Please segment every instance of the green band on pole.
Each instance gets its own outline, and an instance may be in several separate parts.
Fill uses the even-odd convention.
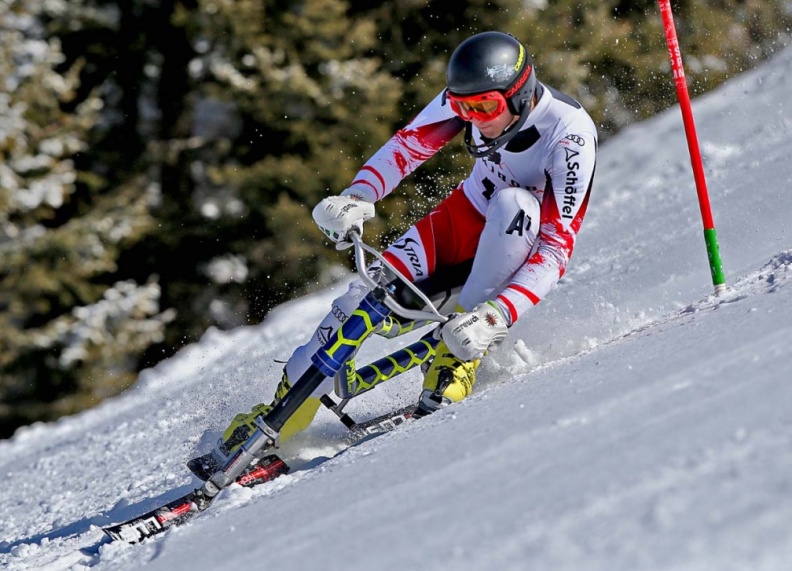
[[[716,228],[704,229],[704,235],[709,261],[713,284],[717,286],[725,284],[725,278],[722,265],[717,237]]]

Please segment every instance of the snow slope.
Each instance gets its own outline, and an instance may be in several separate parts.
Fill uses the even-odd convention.
[[[135,388],[80,415],[22,429],[10,440],[0,442],[0,563],[3,569],[187,570],[245,568],[377,570],[405,567],[427,570],[778,570],[792,570],[792,242],[791,229],[792,49],[693,103],[729,288],[724,296],[713,299],[694,186],[679,111],[675,108],[628,129],[603,146],[588,216],[569,270],[557,289],[513,328],[509,341],[484,364],[474,397],[400,430],[344,451],[343,427],[323,410],[314,426],[281,449],[295,472],[256,489],[229,488],[210,511],[188,525],[135,547],[108,542],[98,527],[128,518],[188,491],[193,483],[182,463],[197,451],[207,451],[231,415],[271,396],[283,360],[306,336],[344,285],[279,307],[262,325],[223,333],[214,331],[154,369],[143,372]],[[352,416],[369,417],[416,399],[419,376],[406,374],[349,405]],[[362,358],[374,356],[388,345],[377,339],[364,348]]]

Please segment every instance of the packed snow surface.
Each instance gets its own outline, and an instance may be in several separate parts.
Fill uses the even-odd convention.
[[[349,278],[331,289],[280,306],[259,326],[208,334],[155,368],[143,372],[134,388],[79,415],[19,430],[12,439],[0,442],[0,566],[10,570],[96,569],[193,571],[203,569],[372,570],[406,568],[428,570],[775,570],[792,570],[792,225],[792,108],[792,49],[695,101],[693,106],[729,289],[714,298],[683,124],[677,107],[627,129],[602,146],[592,199],[569,270],[553,293],[512,329],[509,339],[483,364],[475,395],[467,400],[389,434],[346,450],[344,427],[325,410],[308,431],[285,444],[279,453],[294,467],[293,473],[253,489],[226,489],[213,508],[190,523],[136,546],[110,542],[99,526],[122,521],[185,493],[195,485],[183,461],[208,450],[232,415],[272,396],[283,358],[306,339]],[[416,400],[421,378],[411,372],[350,403],[350,415],[363,419]],[[373,339],[362,351],[362,361],[400,345]]]

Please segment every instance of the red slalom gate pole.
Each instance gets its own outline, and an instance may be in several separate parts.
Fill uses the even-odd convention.
[[[716,295],[719,295],[726,290],[725,279],[719,249],[708,193],[692,111],[686,78],[682,61],[681,52],[674,23],[670,0],[658,0],[663,21],[665,34],[673,72],[675,78],[676,90],[682,114],[693,171],[704,229],[704,234],[711,274]]]

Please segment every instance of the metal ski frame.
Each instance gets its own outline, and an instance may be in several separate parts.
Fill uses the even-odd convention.
[[[327,377],[335,377],[355,354],[360,346],[392,312],[408,320],[444,322],[448,319],[436,309],[428,297],[397,270],[377,251],[363,243],[357,233],[352,233],[358,275],[370,291],[357,308],[326,343],[312,357],[312,364],[268,414],[257,418],[257,428],[252,434],[214,475],[205,482],[199,493],[211,499],[238,477],[248,465],[267,451],[278,446],[280,432],[286,422]],[[361,390],[347,396],[337,405],[328,397],[322,401],[344,421],[343,408],[349,399],[406,370],[429,359],[437,342],[422,339],[406,348],[360,369]],[[404,307],[394,297],[394,285],[378,283],[367,274],[365,256],[366,251],[374,256],[425,303],[429,310],[417,310]],[[393,369],[386,369],[389,362]]]
[[[422,365],[433,358],[438,340],[429,334],[408,346],[356,370],[354,360],[350,359],[345,365],[346,374],[339,373],[335,379],[335,393],[343,399],[337,404],[329,395],[323,395],[320,400],[324,406],[337,415],[340,421],[349,429],[354,432],[358,429],[361,423],[356,422],[347,414],[342,411],[351,400],[371,390],[381,383],[402,374],[415,367]]]

